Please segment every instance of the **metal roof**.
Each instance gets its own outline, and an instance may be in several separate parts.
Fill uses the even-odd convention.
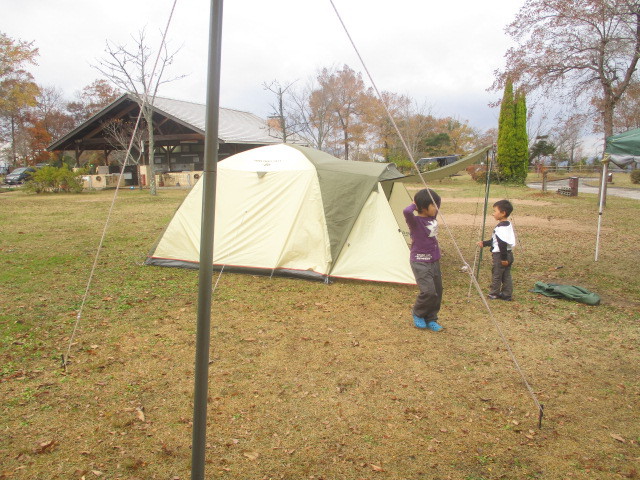
[[[281,137],[271,134],[265,120],[251,113],[237,110],[220,107],[219,114],[219,131],[218,136],[221,141],[227,143],[248,143],[273,144],[282,142]],[[203,134],[205,133],[206,105],[202,104],[177,100],[161,97],[156,97],[154,103],[154,110],[173,118]]]
[[[269,128],[267,121],[249,112],[219,107],[219,129],[218,136],[220,143],[250,144],[265,145],[281,143],[282,139],[276,130]],[[205,131],[206,105],[156,96],[153,105],[154,112],[172,119],[197,133],[204,135]],[[48,150],[58,149],[75,136],[87,130],[91,124],[95,125],[100,118],[116,108],[126,102],[138,102],[133,94],[126,93],[66,134],[49,145]],[[307,143],[293,136],[288,136],[288,143],[306,144]]]

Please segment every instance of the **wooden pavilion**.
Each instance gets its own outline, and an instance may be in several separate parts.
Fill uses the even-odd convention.
[[[201,171],[204,165],[204,144],[206,105],[160,97],[156,97],[153,106],[154,144],[154,171],[159,174],[174,172]],[[81,156],[83,152],[92,151],[103,152],[105,164],[117,168],[117,162],[109,158],[112,152],[125,149],[114,141],[106,125],[115,122],[134,124],[139,113],[140,107],[134,95],[126,93],[48,147],[48,151],[65,151],[74,152],[77,166],[81,166]],[[231,155],[260,146],[282,143],[282,135],[278,129],[270,126],[267,121],[251,113],[232,109],[220,108],[219,115],[219,159],[221,160]],[[142,156],[141,164],[148,164],[149,160],[148,152],[139,152],[148,148],[133,145],[131,154],[135,158]]]

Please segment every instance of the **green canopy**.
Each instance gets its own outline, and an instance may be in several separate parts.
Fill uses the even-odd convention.
[[[640,129],[633,129],[620,134],[607,137],[606,144],[605,153],[609,155],[612,162],[619,166],[624,168],[634,162],[640,162]]]
[[[640,156],[640,128],[627,131],[620,134],[611,136],[606,139],[606,146],[605,153],[620,155]]]
[[[486,153],[491,147],[487,146],[462,158],[457,161],[442,167],[426,172],[421,173],[420,175],[416,174],[404,177],[398,180],[399,181],[405,183],[419,183],[423,181],[431,182],[433,181],[442,179],[453,175],[470,165],[482,162],[485,159]]]

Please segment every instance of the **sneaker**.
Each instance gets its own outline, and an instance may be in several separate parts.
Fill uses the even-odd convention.
[[[441,331],[444,328],[435,321],[431,321],[427,323],[426,328],[432,331],[437,332]]]
[[[499,295],[495,294],[489,294],[487,297],[491,300],[500,299],[501,297]]]
[[[507,301],[511,301],[513,300],[512,297],[506,297],[501,295],[499,298],[502,300]]]
[[[423,329],[427,328],[427,324],[426,322],[423,318],[416,316],[418,315],[413,314],[414,325],[418,328]]]

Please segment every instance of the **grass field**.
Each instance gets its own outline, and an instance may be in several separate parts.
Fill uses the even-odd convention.
[[[492,317],[469,284],[453,240],[471,265],[481,222],[483,188],[464,175],[431,185],[443,198],[444,227],[440,230],[445,293],[440,319],[445,331],[435,334],[413,328],[409,312],[417,291],[413,286],[341,281],[329,285],[290,279],[223,273],[213,299],[207,446],[207,479],[378,479],[483,480],[506,479],[608,479],[640,478],[640,315],[639,202],[610,196],[604,213],[599,262],[594,262],[597,215],[597,197],[583,194],[573,198],[516,187],[492,186],[491,199],[508,197],[515,203],[514,221],[520,241],[514,266],[515,302],[490,303]],[[120,191],[86,303],[73,338],[76,319],[114,192],[108,191],[68,195],[28,195],[18,190],[0,194],[1,307],[0,380],[0,479],[189,479],[190,473],[197,271],[143,266],[142,262],[186,194],[184,190],[163,190],[155,197],[137,190]],[[584,286],[602,296],[602,304],[596,307],[535,295],[529,291],[538,280]],[[490,269],[485,252],[479,283],[486,287]],[[546,407],[541,430],[534,398]],[[511,349],[532,392],[527,389],[507,349]],[[70,363],[65,373],[60,360],[70,347]],[[494,223],[488,217],[486,238]]]

